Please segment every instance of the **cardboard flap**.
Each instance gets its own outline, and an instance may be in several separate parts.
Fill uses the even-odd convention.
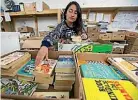
[[[41,45],[42,40],[25,40],[25,42],[23,44],[22,49],[34,49],[38,48],[39,49]]]

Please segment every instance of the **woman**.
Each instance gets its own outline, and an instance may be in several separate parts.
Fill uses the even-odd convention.
[[[61,39],[71,39],[71,36],[76,35],[81,35],[82,40],[83,39],[87,39],[87,35],[83,27],[82,19],[82,15],[80,6],[77,2],[73,1],[69,3],[66,8],[64,12],[64,21],[57,25],[57,26],[54,31],[50,32],[49,35],[48,35],[43,39],[41,47],[36,57],[35,65],[37,66],[45,57],[47,61],[48,59],[48,47],[52,46],[55,42],[55,41],[59,41]]]

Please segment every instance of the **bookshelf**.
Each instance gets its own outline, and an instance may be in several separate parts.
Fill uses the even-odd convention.
[[[49,10],[44,10],[40,12],[35,11],[31,11],[25,12],[26,11],[22,12],[24,11],[18,12],[10,12],[9,14],[11,18],[11,22],[6,23],[8,22],[3,21],[3,26],[6,30],[4,31],[15,31],[15,22],[17,18],[26,18],[33,17],[35,22],[35,27],[36,35],[38,35],[38,17],[52,16],[56,16],[57,18],[57,22],[60,23],[61,21],[61,10],[59,9],[47,9]],[[4,16],[4,14],[2,13],[0,14],[3,18]],[[9,29],[9,25],[12,26],[12,30],[11,27]]]

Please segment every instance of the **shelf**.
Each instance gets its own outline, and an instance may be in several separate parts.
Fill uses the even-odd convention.
[[[58,9],[52,9],[48,10],[45,10],[41,12],[32,11],[26,12],[11,12],[9,13],[11,17],[12,16],[24,16],[37,15],[54,15],[58,14]],[[1,16],[4,16],[2,12]]]

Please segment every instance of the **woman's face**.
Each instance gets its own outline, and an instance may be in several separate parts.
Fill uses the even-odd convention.
[[[77,10],[76,5],[72,4],[68,9],[66,15],[66,20],[71,23],[75,22],[77,18]]]

